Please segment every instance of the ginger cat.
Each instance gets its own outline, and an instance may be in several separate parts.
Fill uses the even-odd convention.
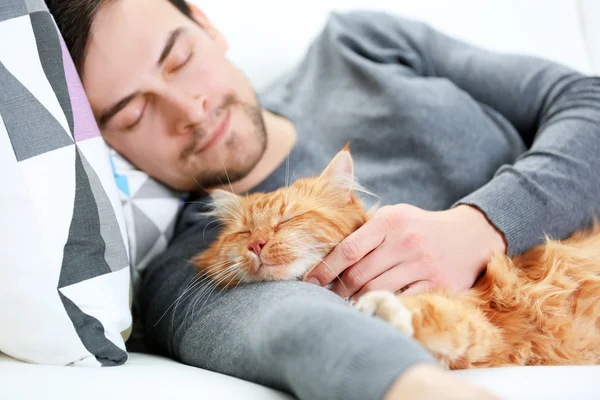
[[[533,248],[521,255],[510,258],[503,255],[493,255],[486,271],[470,290],[457,293],[434,290],[420,295],[406,296],[377,291],[368,293],[359,299],[355,307],[359,310],[382,318],[418,341],[446,367],[452,369],[517,365],[600,364],[600,229],[596,227],[588,232],[578,232],[565,241],[547,240],[545,244]],[[287,187],[271,193],[259,193],[241,196],[220,190],[213,194],[213,209],[210,213],[223,223],[219,236],[208,249],[194,258],[193,263],[218,285],[227,288],[243,283],[260,281],[300,279],[319,263],[339,242],[367,221],[370,214],[359,200],[356,192],[365,191],[354,180],[352,157],[347,147],[338,153],[322,173],[316,177],[301,179]]]

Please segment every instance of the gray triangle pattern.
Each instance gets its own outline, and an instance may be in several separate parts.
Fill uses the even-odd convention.
[[[140,188],[132,198],[138,199],[149,198],[172,198],[175,192],[163,185],[153,179],[149,178]]]
[[[19,1],[9,0],[0,0],[0,22],[10,19],[29,14],[26,6],[23,2]]]
[[[67,120],[70,130],[71,137],[73,137],[74,127],[73,113],[62,58],[62,49],[57,30],[51,15],[46,12],[36,12],[30,15],[40,61],[45,74],[54,92]],[[34,7],[39,3],[44,1],[34,0],[28,0],[28,8]],[[36,3],[31,6],[30,3]]]
[[[59,281],[59,288],[65,287],[112,272],[105,258],[106,246],[101,233],[101,226],[97,204],[79,151],[76,151],[75,166],[76,178],[76,185],[73,212],[68,238],[63,250],[63,261]]]
[[[17,161],[21,161],[74,144],[72,140],[54,117],[4,66],[0,61],[0,82],[4,83],[0,91],[0,113],[3,117],[4,123],[14,151]]]
[[[99,320],[85,313],[73,302],[58,290],[59,296],[68,315],[72,322],[76,332],[85,348],[90,352],[103,367],[122,365],[127,361],[128,357],[127,353],[117,346],[106,337],[104,328]]]
[[[95,171],[82,154],[81,155],[82,164],[89,180],[91,189],[96,203],[100,220],[100,233],[106,245],[104,257],[111,271],[115,272],[127,267],[129,264],[124,239],[122,236],[113,207]]]
[[[41,11],[48,13],[48,10],[43,0],[25,0],[25,1],[28,11],[30,14]]]
[[[161,233],[159,229],[150,218],[146,216],[144,212],[140,209],[132,201],[131,205],[135,229],[136,250],[135,261],[136,263],[143,259],[148,252],[152,249],[154,245],[161,235]]]

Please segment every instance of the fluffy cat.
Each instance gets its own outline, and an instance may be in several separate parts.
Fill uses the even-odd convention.
[[[218,219],[223,225],[217,238],[208,249],[194,258],[193,262],[222,287],[230,287],[242,283],[263,281],[300,279],[322,260],[337,244],[367,221],[368,214],[355,192],[362,189],[354,180],[353,163],[349,152],[346,148],[339,152],[319,176],[310,178],[300,179],[288,186],[271,193],[258,193],[241,196],[220,189],[212,193],[212,211],[208,213]]]
[[[600,229],[596,227],[588,232],[580,231],[563,241],[549,240],[519,256],[493,255],[486,271],[470,290],[457,293],[436,289],[420,295],[404,296],[388,292],[374,291],[361,297],[355,307],[385,320],[417,340],[447,368],[454,369],[516,365],[600,364]],[[208,249],[194,258],[193,262],[218,285],[226,288],[240,284],[259,281],[300,279],[319,263],[339,242],[367,221],[370,215],[358,198],[356,191],[364,191],[354,180],[352,157],[347,147],[338,153],[322,173],[316,177],[301,179],[287,187],[271,193],[259,193],[241,196],[223,190],[213,193],[213,215],[224,224],[218,237]]]

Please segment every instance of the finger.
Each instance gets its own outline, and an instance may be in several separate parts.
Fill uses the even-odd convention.
[[[401,296],[410,296],[419,294],[424,293],[433,289],[435,285],[433,281],[427,280],[422,280],[416,282],[412,284],[405,290],[401,294]]]
[[[318,283],[322,286],[329,284],[347,268],[360,260],[371,251],[379,246],[383,241],[385,237],[385,231],[379,222],[374,220],[370,220],[361,227],[347,237],[334,248],[332,252],[305,277],[306,280],[316,279]]]
[[[424,278],[423,272],[415,262],[410,264],[403,264],[397,265],[366,284],[361,289],[357,294],[353,296],[353,300],[357,300],[362,296],[370,291],[379,290],[390,291],[395,293],[405,287],[421,280]]]
[[[384,242],[378,247],[355,264],[347,269],[340,275],[340,279],[336,281],[331,290],[342,297],[350,297],[356,293],[366,284],[397,265],[407,261],[403,257],[405,253],[394,252],[392,248],[394,246],[389,242]]]

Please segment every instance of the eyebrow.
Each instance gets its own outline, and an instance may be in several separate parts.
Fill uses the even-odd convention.
[[[184,28],[180,27],[171,32],[168,39],[158,60],[157,65],[160,67],[168,56],[177,40],[180,35],[184,32]]]
[[[137,96],[142,92],[137,91],[120,100],[103,112],[98,120],[99,127],[102,128],[118,113],[128,105]],[[184,28],[180,27],[171,32],[159,57],[156,66],[161,67],[173,48],[179,36],[184,32]]]

